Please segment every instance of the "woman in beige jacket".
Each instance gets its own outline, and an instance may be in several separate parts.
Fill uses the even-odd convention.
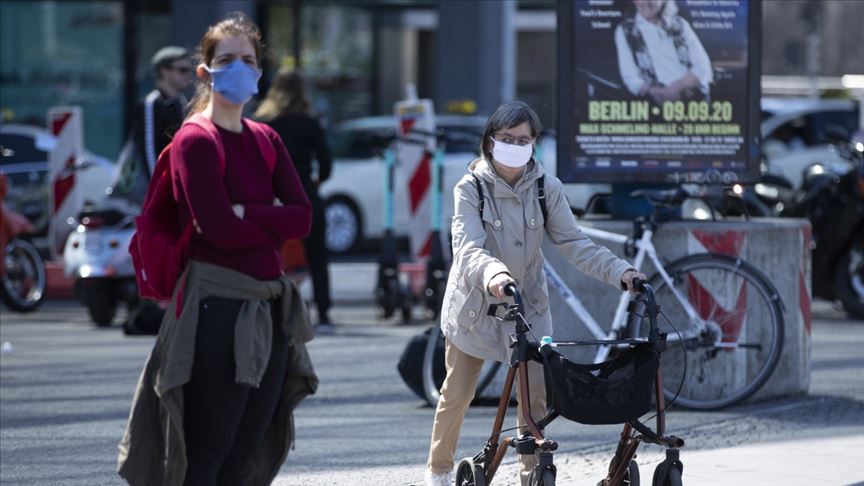
[[[578,228],[558,179],[544,174],[543,167],[532,159],[534,144],[542,127],[536,114],[526,103],[515,101],[503,104],[488,119],[481,143],[481,157],[470,164],[469,171],[454,188],[455,213],[452,223],[453,261],[444,298],[440,324],[446,340],[445,359],[447,373],[436,410],[426,474],[426,485],[449,485],[461,423],[471,401],[484,360],[508,361],[514,323],[497,321],[485,315],[487,305],[504,301],[503,288],[510,283],[516,283],[526,304],[525,316],[536,336],[552,335],[547,286],[542,269],[544,259],[541,248],[545,233],[571,264],[587,274],[616,287],[629,288],[633,277],[645,278],[627,262],[616,257],[606,248],[595,244]],[[539,363],[529,363],[530,407],[533,417],[545,415],[545,392],[542,367]],[[524,485],[537,458],[520,455],[521,478]],[[544,221],[539,198],[541,177],[549,219]],[[482,186],[483,202],[478,191],[478,182]],[[517,401],[522,402],[517,386]],[[518,415],[517,424],[525,426]]]

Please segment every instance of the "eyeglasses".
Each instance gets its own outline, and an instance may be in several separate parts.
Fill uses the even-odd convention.
[[[504,143],[510,145],[515,145],[524,146],[532,144],[534,142],[534,138],[526,137],[522,137],[516,138],[505,134],[493,137],[493,140]]]

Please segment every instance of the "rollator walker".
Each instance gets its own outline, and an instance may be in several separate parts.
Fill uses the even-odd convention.
[[[648,338],[554,342],[545,336],[540,343],[529,340],[530,326],[524,319],[522,298],[516,286],[510,283],[504,292],[514,298],[514,304],[492,304],[487,313],[500,321],[516,321],[510,368],[506,377],[491,435],[481,452],[473,457],[463,459],[457,467],[455,485],[460,486],[486,486],[490,484],[508,449],[513,447],[517,454],[537,454],[538,462],[529,479],[530,486],[555,486],[557,471],[552,457],[559,444],[544,435],[543,429],[559,416],[584,424],[624,424],[615,454],[610,463],[607,475],[597,486],[636,485],[640,483],[638,466],[634,459],[639,443],[646,442],[666,446],[666,458],[655,470],[652,486],[677,486],[682,484],[683,466],[679,459],[679,449],[685,444],[681,438],[665,434],[665,404],[659,357],[666,347],[666,333],[660,333],[656,322],[659,311],[651,286],[642,280],[634,280],[633,284],[642,294],[629,305],[641,304],[650,324]],[[547,401],[547,415],[538,421],[531,417],[527,363],[532,360],[543,364]],[[595,364],[573,364],[553,348],[574,345],[611,346],[610,360]],[[517,436],[502,438],[502,428],[517,372],[522,399],[517,412],[523,416],[528,430]],[[656,407],[656,430],[652,429],[638,420],[651,409],[652,400]]]

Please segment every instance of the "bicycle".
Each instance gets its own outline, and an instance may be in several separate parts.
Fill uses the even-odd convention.
[[[632,250],[634,268],[641,269],[647,255],[657,270],[648,283],[654,288],[665,318],[660,330],[668,334],[669,349],[663,356],[663,381],[666,400],[687,408],[699,410],[717,410],[745,400],[761,388],[774,371],[782,351],[784,335],[783,304],[776,289],[760,270],[742,259],[715,253],[692,254],[663,265],[651,240],[661,224],[656,217],[656,206],[678,207],[691,195],[682,189],[663,191],[636,191],[630,196],[647,198],[653,208],[650,216],[634,220],[635,233],[630,236],[585,226],[581,230],[592,239],[621,244]],[[629,309],[630,295],[626,291],[621,295],[608,332],[601,327],[549,263],[545,261],[544,270],[549,282],[588,331],[598,340],[615,340],[644,337],[647,331],[646,323],[639,316],[642,309],[637,305]],[[422,369],[427,400],[434,404],[439,396],[431,373],[433,352],[428,344]],[[592,362],[601,363],[615,351],[616,345],[596,344],[597,348]],[[489,365],[480,378],[488,383],[499,368]],[[731,310],[719,305],[720,301],[734,303]],[[433,326],[432,344],[441,330]]]

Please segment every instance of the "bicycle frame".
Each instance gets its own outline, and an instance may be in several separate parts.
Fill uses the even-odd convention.
[[[615,340],[626,326],[627,308],[630,301],[630,294],[626,291],[621,294],[617,305],[609,332],[604,332],[597,322],[566,284],[548,261],[544,261],[543,269],[549,281],[569,307],[596,339],[601,340]],[[671,276],[666,272],[657,252],[652,240],[654,231],[650,224],[643,224],[641,237],[633,242],[637,250],[633,263],[634,267],[640,271],[647,255],[668,287],[687,314],[691,321],[698,323],[696,331],[700,331],[707,325],[688,300],[673,284]],[[580,227],[583,233],[595,239],[621,244],[626,244],[630,238],[625,235],[595,228],[585,227]],[[594,362],[602,362],[608,357],[611,350],[611,345],[600,345],[594,358]],[[673,341],[683,339],[676,335],[669,335],[666,340]],[[717,347],[727,347],[735,344],[716,342]]]

